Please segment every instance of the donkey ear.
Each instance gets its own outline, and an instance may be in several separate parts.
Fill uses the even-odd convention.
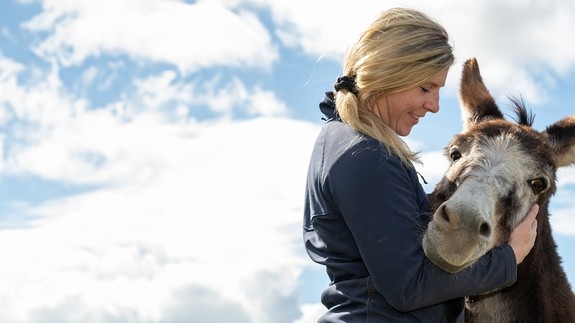
[[[460,85],[460,101],[464,126],[464,130],[468,129],[473,125],[491,119],[503,119],[503,115],[497,105],[494,99],[485,86],[482,79],[476,58],[471,58],[464,63]]]
[[[543,133],[548,139],[555,153],[555,163],[557,167],[561,167],[568,166],[575,163],[575,115],[563,119],[548,127]]]

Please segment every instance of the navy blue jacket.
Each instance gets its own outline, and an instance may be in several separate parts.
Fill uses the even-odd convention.
[[[464,296],[478,294],[514,283],[516,279],[516,261],[512,248],[506,244],[491,251],[472,267],[455,274],[445,272],[431,263],[425,256],[421,244],[421,238],[429,218],[429,201],[413,167],[406,166],[375,139],[359,133],[337,118],[332,98],[329,94],[319,107],[328,119],[317,139],[310,161],[307,183],[303,229],[305,248],[312,260],[325,266],[331,282],[321,296],[321,300],[328,310],[318,322],[463,322]]]

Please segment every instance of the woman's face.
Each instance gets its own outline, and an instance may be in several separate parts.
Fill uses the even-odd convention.
[[[440,88],[444,86],[449,69],[445,69],[428,82],[423,84],[418,87],[409,89],[382,97],[373,104],[373,111],[383,122],[394,130],[399,136],[407,136],[411,131],[412,127],[418,124],[419,119],[425,116],[427,112],[435,113],[439,111],[439,94]]]

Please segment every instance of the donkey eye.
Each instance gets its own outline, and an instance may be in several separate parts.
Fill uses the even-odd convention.
[[[541,178],[536,178],[538,179],[532,179],[527,181],[535,194],[538,194],[545,190],[548,186],[548,185],[545,179]]]
[[[452,150],[450,153],[450,158],[452,161],[456,161],[462,157],[461,153],[457,150]]]

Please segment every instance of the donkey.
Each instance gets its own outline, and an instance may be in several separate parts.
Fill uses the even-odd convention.
[[[460,86],[460,98],[464,123],[464,131],[453,138],[444,151],[450,162],[448,169],[430,196],[432,208],[435,212],[423,237],[423,247],[430,260],[446,271],[456,272],[471,265],[489,250],[506,242],[512,229],[524,218],[533,204],[539,203],[537,235],[534,247],[518,268],[518,278],[514,285],[483,294],[466,298],[466,322],[554,322],[575,322],[575,297],[561,265],[551,230],[548,209],[550,197],[556,192],[556,168],[575,164],[575,115],[562,119],[540,133],[532,128],[533,118],[519,99],[511,99],[517,116],[516,123],[505,120],[501,112],[483,82],[476,58],[465,61]]]

